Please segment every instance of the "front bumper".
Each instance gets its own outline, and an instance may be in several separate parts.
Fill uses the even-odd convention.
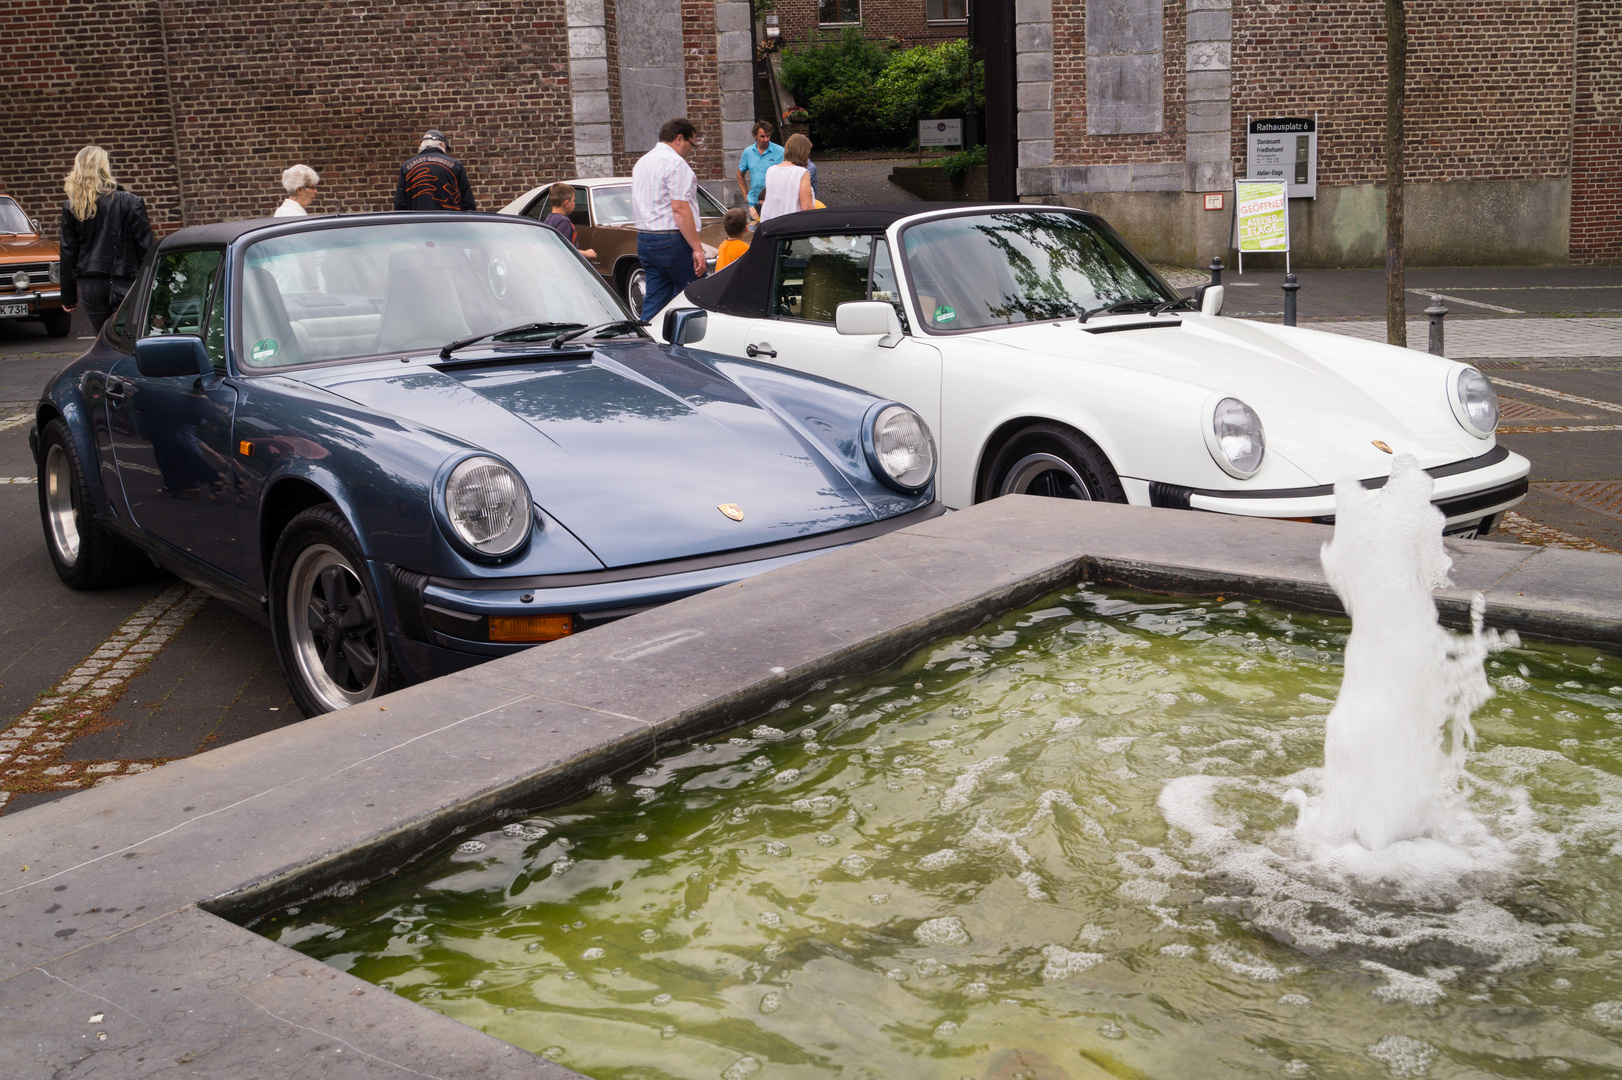
[[[1484,533],[1498,516],[1523,501],[1528,491],[1529,461],[1500,445],[1480,456],[1426,469],[1434,481],[1432,502],[1446,517],[1445,531],[1453,534],[1477,528]],[[1267,518],[1304,519],[1332,525],[1336,508],[1333,485],[1266,491],[1194,489],[1159,483],[1149,484],[1151,505]],[[1386,476],[1361,480],[1366,489],[1384,486]]]
[[[417,678],[440,673],[437,669],[451,660],[433,654],[446,651],[475,662],[524,650],[535,643],[491,642],[488,627],[492,616],[520,617],[561,614],[571,616],[575,632],[781,567],[942,515],[946,508],[937,502],[902,515],[864,525],[771,545],[647,565],[582,573],[494,579],[440,579],[393,567],[378,567],[388,585],[401,635],[431,648],[417,651],[435,670],[412,674]]]
[[[38,312],[61,309],[62,303],[59,287],[58,289],[35,289],[19,292],[0,292],[0,307],[11,304],[27,303],[29,311],[28,315],[10,316],[17,318],[29,318],[37,316]]]

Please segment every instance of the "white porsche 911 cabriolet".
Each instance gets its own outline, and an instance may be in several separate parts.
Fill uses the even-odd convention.
[[[922,417],[938,442],[940,498],[952,508],[1018,492],[1327,523],[1335,514],[1334,481],[1353,475],[1369,486],[1384,484],[1394,454],[1411,453],[1435,480],[1434,499],[1452,535],[1479,536],[1526,496],[1529,462],[1495,443],[1498,401],[1489,379],[1467,364],[1330,333],[1221,317],[1221,286],[1209,287],[1199,302],[1180,296],[1099,217],[1084,211],[1033,205],[930,207],[814,209],[763,223],[747,253],[724,271],[693,283],[670,306],[706,311],[702,348],[819,375],[906,403]]]

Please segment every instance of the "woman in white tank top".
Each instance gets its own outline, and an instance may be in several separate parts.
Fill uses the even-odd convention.
[[[812,209],[815,203],[807,167],[811,148],[810,140],[804,134],[796,133],[788,138],[784,147],[784,162],[769,168],[766,173],[766,181],[759,207],[759,217],[761,221],[785,214]]]

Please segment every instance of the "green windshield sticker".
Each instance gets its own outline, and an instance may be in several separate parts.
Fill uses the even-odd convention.
[[[279,350],[279,343],[273,338],[263,338],[255,342],[252,347],[250,353],[252,361],[257,362],[268,360],[276,355]]]
[[[934,310],[933,319],[936,323],[947,323],[953,321],[956,316],[955,309],[949,306],[941,305]]]

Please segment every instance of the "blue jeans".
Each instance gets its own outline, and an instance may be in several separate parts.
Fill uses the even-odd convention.
[[[639,318],[649,322],[676,295],[695,279],[692,253],[686,241],[679,233],[657,234],[639,233],[637,244],[638,257],[645,274],[645,295]]]

